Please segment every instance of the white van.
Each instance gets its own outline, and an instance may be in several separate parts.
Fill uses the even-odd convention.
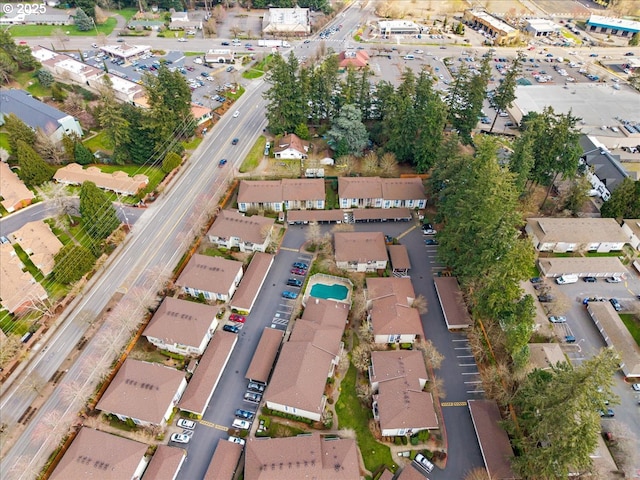
[[[567,274],[556,278],[556,283],[560,285],[567,284],[575,283],[579,280],[577,279],[579,278],[577,274]]]
[[[403,56],[404,60],[414,60],[415,58],[415,56],[410,54]]]

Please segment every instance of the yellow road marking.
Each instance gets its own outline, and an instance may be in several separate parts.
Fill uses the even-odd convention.
[[[299,252],[299,249],[295,249],[287,247],[280,247],[280,250],[282,250],[294,252]]]
[[[230,429],[228,427],[213,423],[205,420],[201,420],[199,423],[203,425],[221,430],[226,432],[227,431]]]
[[[400,239],[402,238],[410,232],[416,229],[417,228],[414,224],[413,226],[402,233],[395,238]]]
[[[461,401],[457,402],[442,402],[441,405],[443,407],[462,407],[467,406],[467,402],[465,401]]]

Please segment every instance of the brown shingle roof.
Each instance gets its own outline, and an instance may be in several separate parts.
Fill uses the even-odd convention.
[[[378,383],[378,407],[381,429],[417,429],[421,428],[432,429],[438,428],[438,422],[431,394],[422,390],[427,378],[426,368],[422,352],[418,351],[399,350],[401,351],[371,351],[371,362],[374,375],[371,379],[371,383]]]
[[[217,311],[216,307],[170,297],[166,297],[156,311],[144,332],[144,336],[149,336],[163,340],[167,344],[180,344],[188,346],[199,347],[215,318]]]
[[[339,352],[342,334],[344,330],[349,309],[346,304],[329,300],[315,299],[306,306],[302,317],[295,323],[290,339],[283,346],[269,386],[265,394],[267,402],[290,406],[310,412],[321,413],[323,395],[327,376],[331,369],[331,363]]]
[[[52,272],[54,264],[54,256],[62,249],[63,245],[47,224],[42,221],[34,221],[26,224],[19,229],[13,232],[10,236],[21,246],[23,250],[29,254],[31,260],[45,276]]]
[[[382,198],[382,179],[378,177],[338,177],[338,192],[339,198],[345,198],[349,199],[356,198]]]
[[[368,300],[375,301],[387,297],[392,296],[398,304],[409,306],[415,298],[415,292],[410,278],[405,278],[390,277],[386,278],[366,278],[367,294]]]
[[[282,193],[284,201],[304,201],[325,200],[325,194],[324,179],[282,179]]]
[[[281,138],[274,147],[274,153],[280,152],[290,148],[299,152],[303,154],[306,154],[309,148],[309,143],[303,140],[295,134],[291,133],[292,134],[285,135]]]
[[[382,179],[382,197],[386,200],[410,200],[425,199],[424,186],[420,177],[411,177],[409,178],[386,178]]]
[[[248,369],[246,373],[245,378],[263,383],[267,383],[281,344],[284,332],[281,330],[265,327]]]
[[[370,302],[370,308],[371,322],[374,335],[411,334],[425,337],[419,313],[417,309],[410,306],[415,296],[410,278],[387,277],[389,278],[367,278],[367,298]]]
[[[339,54],[340,61],[339,66],[343,68],[350,66],[357,68],[362,68],[368,65],[369,61],[369,56],[367,52],[363,50],[351,50],[347,51],[344,51]]]
[[[555,276],[567,274],[590,275],[598,276],[609,275],[621,275],[627,272],[626,268],[622,263],[618,257],[613,257],[607,256],[605,257],[546,257],[538,259],[538,264],[542,273],[546,276]]]
[[[240,182],[237,200],[240,203],[275,203],[283,201],[282,190],[282,186],[280,180],[270,181],[251,181],[243,180]]]
[[[529,353],[529,362],[528,369],[532,370],[535,368],[543,370],[549,369],[554,366],[559,362],[567,362],[567,360],[559,343],[528,343]]]
[[[238,336],[234,333],[218,330],[214,335],[200,361],[198,366],[185,391],[179,403],[179,408],[186,411],[201,415],[206,409],[220,377],[226,365],[236,343]]]
[[[19,178],[11,169],[7,163],[0,161],[0,196],[3,197],[1,204],[7,211],[11,212],[23,202],[26,204],[36,197],[24,184]]]
[[[387,252],[383,232],[334,232],[335,254],[335,258],[337,262],[345,262],[356,261],[360,263],[365,263],[371,261],[384,261],[388,260]]]
[[[251,310],[268,272],[273,264],[274,256],[270,254],[260,252],[256,252],[253,257],[233,297],[231,306],[236,309],[247,312]]]
[[[267,229],[273,226],[275,219],[256,215],[249,217],[242,214],[235,210],[222,210],[216,218],[213,224],[207,233],[208,236],[226,239],[232,237],[236,237],[240,239],[244,242],[249,242],[257,244],[262,244],[265,240],[265,236]]]
[[[177,280],[176,285],[214,293],[228,294],[235,279],[242,267],[242,262],[218,257],[206,256],[208,255],[195,254],[190,260]]]
[[[104,173],[97,167],[89,167],[85,169],[80,165],[75,163],[71,163],[57,170],[54,176],[55,180],[61,183],[79,185],[86,181],[94,182],[99,188],[105,189],[129,195],[134,195],[148,184],[148,177],[142,174],[138,174],[131,177],[126,173],[122,171],[118,171],[111,173]]]
[[[387,248],[390,256],[391,264],[393,269],[411,269],[411,264],[409,259],[408,252],[406,246],[402,245],[389,245]]]
[[[11,243],[0,244],[0,301],[3,307],[12,313],[18,311],[23,305],[28,304],[36,300],[43,300],[47,298],[47,293],[28,271],[22,271],[23,267]]]
[[[501,428],[500,423],[502,419],[496,402],[492,400],[469,400],[468,403],[469,408],[485,465],[491,479],[500,480],[509,480],[517,478],[511,468],[510,459],[513,455],[513,451],[507,434],[505,430]]]
[[[240,444],[233,443],[224,439],[220,439],[217,445],[210,463],[203,480],[233,480],[242,452],[243,448]]]
[[[342,210],[325,210],[310,209],[306,210],[291,210],[287,211],[287,222],[339,222],[344,220],[344,214]]]
[[[527,223],[534,233],[539,241],[545,243],[554,243],[561,242],[583,244],[606,242],[617,243],[623,243],[628,241],[621,227],[614,218],[586,218],[528,218]]]
[[[132,359],[127,359],[122,366],[97,404],[96,408],[105,412],[117,414],[157,425],[162,424],[163,418],[169,407],[175,400],[178,392],[185,378],[183,372],[155,363],[150,363]]]
[[[55,480],[84,479],[101,480],[126,479],[133,478],[147,450],[147,445],[131,440],[89,428],[83,426],[53,472],[50,479]]]
[[[156,450],[149,464],[144,473],[143,480],[174,480],[186,456],[186,451],[181,448],[171,447],[167,445],[158,445]]]
[[[420,471],[411,463],[409,465],[405,466],[397,476],[396,480],[425,480],[424,474]]]
[[[317,432],[307,436],[261,439],[251,438],[247,441],[245,463],[245,480],[299,480],[305,478],[319,480],[360,480],[359,454],[355,440],[351,439],[338,439],[324,440]]]
[[[434,283],[439,300],[448,328],[465,328],[471,325],[472,321],[469,315],[457,278],[453,277],[434,277]]]

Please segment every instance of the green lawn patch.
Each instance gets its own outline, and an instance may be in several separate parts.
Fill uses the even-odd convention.
[[[0,329],[7,335],[11,334],[15,334],[21,336],[28,332],[31,324],[31,321],[23,318],[17,319],[11,314],[6,310],[0,310]]]
[[[587,257],[617,257],[624,256],[624,255],[622,251],[614,251],[610,252],[586,252],[585,255]]]
[[[110,17],[104,24],[96,26],[88,31],[80,31],[73,25],[65,25],[61,26],[55,25],[12,25],[9,30],[13,37],[52,37],[51,40],[56,44],[60,43],[53,34],[55,30],[59,29],[69,36],[84,36],[95,37],[97,32],[107,35],[111,34],[117,24],[116,19]],[[67,49],[65,43],[63,49]]]
[[[41,282],[44,280],[44,276],[31,260],[29,256],[22,248],[19,244],[13,244],[15,250],[18,257],[24,266],[24,270],[25,269],[34,277],[36,281]]]
[[[227,91],[225,94],[225,96],[234,100],[237,100],[245,92],[245,88],[241,86],[235,93],[230,92],[232,91]]]
[[[203,52],[184,52],[184,56],[189,57],[197,56],[202,55],[205,53]]]
[[[94,153],[99,150],[111,153],[112,149],[110,145],[109,140],[105,131],[102,131],[83,141],[82,143]]]
[[[366,468],[372,472],[384,464],[396,472],[397,466],[394,462],[388,447],[376,441],[368,426],[369,419],[373,418],[371,410],[362,406],[356,394],[356,369],[352,364],[340,385],[341,394],[335,406],[338,419],[338,429],[347,428],[356,431],[357,440]]]
[[[183,142],[183,147],[184,145],[185,150],[194,150],[199,146],[203,139],[199,137],[195,136],[187,142]]]
[[[632,336],[638,345],[640,346],[640,321],[635,314],[620,314],[621,319]]]
[[[247,70],[242,73],[242,77],[246,79],[253,79],[258,78],[264,75],[264,72],[259,70],[253,69],[249,69],[251,70]]]
[[[8,152],[11,153],[11,151],[9,145],[9,136],[8,134],[4,132],[0,132],[0,148],[2,148]]]
[[[138,8],[127,8],[115,11],[115,13],[120,15],[123,17],[128,21],[132,19],[134,15],[138,12]]]
[[[245,173],[254,170],[259,164],[262,159],[266,143],[266,139],[262,134],[254,144],[249,153],[243,162],[239,169],[240,173]]]

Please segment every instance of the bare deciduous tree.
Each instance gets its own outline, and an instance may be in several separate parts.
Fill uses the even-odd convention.
[[[65,153],[59,142],[55,142],[39,128],[36,132],[36,136],[35,149],[47,163],[57,165],[63,163]]]
[[[307,240],[314,245],[318,244],[322,238],[322,233],[319,224],[316,222],[312,222],[306,227],[305,236]]]
[[[66,44],[65,44],[69,39],[68,35],[60,28],[56,28],[51,32],[51,36],[57,40],[62,46],[63,49],[66,49]]]
[[[464,480],[491,480],[486,469],[482,467],[478,467],[470,471],[465,474]]]
[[[240,33],[242,32],[242,28],[240,28],[240,26],[236,24],[235,24],[231,26],[229,30],[233,38],[237,38]]]
[[[430,340],[422,340],[417,348],[418,348],[422,351],[426,362],[431,365],[435,369],[439,369],[444,359],[444,355],[439,352]]]
[[[20,350],[21,344],[21,340],[20,336],[12,334],[0,336],[0,367],[4,368],[16,355]]]
[[[75,112],[84,110],[84,100],[82,96],[78,93],[74,92],[70,92],[65,99],[63,104],[64,108],[73,113]]]
[[[354,348],[351,353],[351,362],[358,371],[362,372],[366,372],[370,364],[370,346],[367,344],[361,343]]]
[[[611,449],[613,455],[620,470],[622,470],[628,478],[632,478],[635,472],[634,467],[638,465],[640,461],[640,447],[637,436],[626,424],[617,420],[610,423],[609,429],[615,442]]]
[[[413,300],[411,304],[411,307],[416,308],[421,315],[423,315],[427,313],[427,302],[426,297],[423,296],[425,295],[417,295]]]
[[[380,170],[378,162],[378,157],[376,153],[372,151],[370,151],[362,157],[361,166],[363,175],[368,176],[374,176],[379,174]]]
[[[368,382],[359,382],[356,387],[356,393],[359,399],[364,403],[369,404],[372,399],[372,394],[373,394],[371,386]]]
[[[379,162],[380,175],[387,177],[397,177],[399,170],[398,162],[395,156],[392,152],[387,152],[380,157]]]
[[[434,398],[438,398],[442,399],[446,397],[446,393],[444,389],[444,382],[442,378],[436,376],[431,379],[426,385],[426,390],[432,394]]]

